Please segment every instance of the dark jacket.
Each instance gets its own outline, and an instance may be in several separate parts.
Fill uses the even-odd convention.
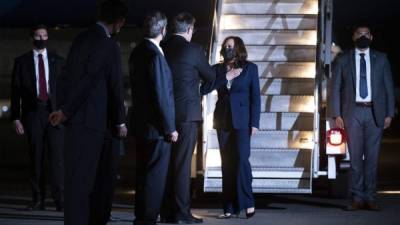
[[[227,83],[226,75],[226,68],[224,64],[217,64],[213,66],[217,75],[217,79],[212,83],[205,83],[201,88],[201,93],[204,94],[210,93],[212,90],[216,89],[218,93],[218,99],[214,113],[214,129],[224,129],[223,124],[226,124],[224,120],[231,117],[232,127],[234,129],[249,129],[252,127],[259,128],[260,114],[261,110],[260,105],[260,89],[258,71],[257,65],[250,62],[246,62],[243,67],[243,70],[241,74],[233,80],[230,90],[226,87]],[[226,105],[229,104],[231,115],[226,115]]]
[[[23,118],[29,112],[36,110],[38,100],[37,95],[38,91],[36,85],[36,75],[33,55],[33,51],[30,51],[15,59],[12,75],[11,100],[11,119],[14,120]],[[48,51],[49,81],[49,98],[51,106],[51,110],[55,110],[57,105],[56,90],[56,79],[61,73],[64,63],[64,59],[60,56],[52,52]]]
[[[339,58],[338,58],[333,71],[330,94],[331,112],[332,117],[343,117],[345,124],[350,126],[356,110],[356,74],[355,51],[354,49],[345,53]],[[385,54],[374,50],[370,49],[371,81],[371,87],[374,117],[378,127],[383,127],[385,117],[394,117],[395,105],[394,91],[391,71],[389,62]]]
[[[102,132],[107,129],[108,124],[113,124],[117,125],[125,122],[125,111],[123,93],[123,84],[121,68],[121,54],[118,44],[112,39],[107,36],[104,30],[101,26],[96,24],[87,30],[81,33],[73,42],[67,60],[65,69],[58,80],[58,90],[57,94],[61,109],[68,119],[67,124],[71,124],[82,125]]]
[[[175,111],[172,79],[170,69],[163,55],[156,46],[150,40],[145,40],[135,48],[132,52],[129,59],[130,77],[132,96],[132,116],[129,127],[133,131],[135,136],[148,139],[157,139],[162,138],[176,130],[175,125]]]
[[[209,64],[204,51],[200,45],[186,41],[184,38],[178,35],[174,35],[162,44],[163,49],[165,53],[165,56],[172,72],[174,90],[175,104],[176,122],[202,121],[201,98],[199,89],[200,85],[200,81],[207,82],[211,82],[215,80],[216,75]]]

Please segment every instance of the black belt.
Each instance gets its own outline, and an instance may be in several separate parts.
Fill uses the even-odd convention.
[[[371,102],[356,102],[356,106],[363,107],[372,107],[373,105],[373,103]]]

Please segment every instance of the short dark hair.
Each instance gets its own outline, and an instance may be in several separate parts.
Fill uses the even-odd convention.
[[[48,31],[48,27],[46,25],[42,24],[37,24],[31,27],[29,35],[33,38],[35,34],[36,31],[40,29],[46,29],[44,30]]]
[[[372,33],[371,27],[367,24],[361,23],[360,24],[354,25],[352,29],[352,34],[353,34],[360,28],[368,28],[371,33]]]
[[[148,38],[154,38],[161,34],[163,30],[167,25],[167,20],[166,16],[162,12],[156,11],[147,15],[144,20],[143,27],[144,32],[144,36]]]
[[[106,0],[101,4],[99,14],[99,20],[106,23],[107,24],[111,24],[116,22],[119,20],[124,19],[127,17],[128,13],[128,8],[125,2],[124,2],[120,0]]]
[[[191,27],[189,26],[193,26],[196,20],[195,19],[190,13],[186,12],[181,12],[183,13],[180,13],[173,18],[172,27],[172,32],[175,33],[182,33],[187,32],[187,30]]]
[[[233,48],[237,56],[237,58],[236,63],[241,67],[244,65],[247,60],[248,55],[243,41],[240,37],[236,36],[227,36],[222,43],[221,47],[220,54],[223,55],[223,50],[226,43],[229,39],[233,39],[234,41],[234,48]]]

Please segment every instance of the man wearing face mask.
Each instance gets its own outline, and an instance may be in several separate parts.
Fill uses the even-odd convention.
[[[344,128],[347,134],[347,142],[350,155],[351,165],[351,181],[350,190],[352,194],[352,200],[346,209],[351,210],[367,209],[370,210],[380,210],[376,202],[376,187],[378,158],[383,130],[388,128],[394,115],[394,93],[392,77],[390,66],[386,55],[370,48],[373,37],[368,26],[359,26],[355,28],[352,38],[356,47],[338,58],[333,71],[331,90],[330,97],[331,95],[332,113],[337,127]]]
[[[201,223],[202,219],[192,215],[190,209],[191,202],[190,189],[191,159],[197,139],[197,133],[198,127],[202,119],[200,87],[200,82],[212,83],[216,78],[216,74],[209,64],[204,51],[200,45],[190,42],[194,31],[195,18],[189,13],[184,12],[175,16],[172,21],[172,30],[173,34],[169,39],[162,43],[166,58],[172,72],[174,90],[176,123],[177,130],[180,136],[177,142],[173,144],[167,184],[167,189],[161,213],[161,222],[188,223]],[[237,76],[241,69],[228,71],[227,76]]]
[[[46,25],[39,25],[31,28],[31,36],[33,44],[33,49],[21,56],[16,58],[12,75],[11,98],[11,118],[14,124],[16,133],[19,135],[27,134],[29,145],[29,153],[31,177],[30,181],[32,190],[32,202],[27,208],[31,210],[45,209],[45,202],[46,194],[45,189],[46,183],[44,179],[45,175],[44,164],[45,155],[48,154],[49,164],[49,171],[52,193],[55,203],[57,211],[63,210],[63,154],[62,150],[63,128],[60,126],[52,126],[48,121],[48,117],[50,112],[56,109],[56,78],[61,72],[64,63],[64,59],[53,52],[47,50],[48,31]]]
[[[109,218],[109,203],[112,193],[108,185],[114,181],[114,174],[107,169],[113,162],[112,158],[113,152],[111,147],[107,147],[107,136],[110,131],[119,137],[125,137],[127,132],[125,124],[125,114],[120,47],[110,36],[119,32],[125,21],[128,11],[126,4],[118,0],[106,0],[101,5],[99,19],[97,23],[77,36],[71,46],[64,71],[57,81],[58,110],[52,113],[49,118],[52,124],[56,125],[61,123],[65,124],[65,203],[64,224],[69,225],[106,224]]]

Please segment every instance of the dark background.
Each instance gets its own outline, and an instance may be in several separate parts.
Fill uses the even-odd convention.
[[[29,49],[31,44],[27,35],[29,27],[34,24],[43,23],[55,28],[49,30],[51,42],[49,44],[59,50],[61,55],[66,56],[70,43],[76,34],[96,21],[96,7],[101,0],[0,0],[0,101],[8,101],[10,76],[14,57],[20,55]],[[400,47],[398,33],[400,17],[400,0],[334,0],[334,42],[344,50],[348,49],[353,46],[351,39],[353,27],[358,24],[366,24],[370,26],[374,37],[373,48],[387,53],[392,66],[393,76],[396,83],[396,95],[399,100]],[[130,0],[128,3],[130,11],[126,25],[117,37],[121,44],[124,63],[126,63],[130,51],[141,38],[140,27],[145,14],[156,9],[165,12],[170,17],[181,11],[188,11],[197,18],[196,27],[197,32],[194,36],[194,41],[202,44],[206,49],[209,45],[211,35],[213,6],[216,0]],[[24,182],[28,181],[27,165],[26,140],[15,135],[10,122],[5,119],[0,119],[0,172],[0,181],[19,181]],[[381,162],[380,183],[388,187],[390,183],[398,183],[399,178],[399,153],[394,144],[399,144],[398,139],[400,132],[400,124],[396,119],[391,129],[385,133],[384,146]],[[132,163],[129,159],[131,153],[128,149],[122,163],[129,170]],[[127,74],[127,65],[123,65],[125,77]],[[131,142],[127,140],[128,147]],[[127,180],[133,178],[127,176]]]
[[[399,74],[400,70],[399,64],[400,60],[400,40],[399,36],[400,6],[400,1],[396,0],[333,0],[334,4],[333,23],[334,35],[333,40],[344,50],[351,48],[353,44],[351,39],[354,26],[361,24],[370,26],[373,34],[373,38],[372,48],[387,53],[392,66],[393,76],[397,87],[400,86]]]

